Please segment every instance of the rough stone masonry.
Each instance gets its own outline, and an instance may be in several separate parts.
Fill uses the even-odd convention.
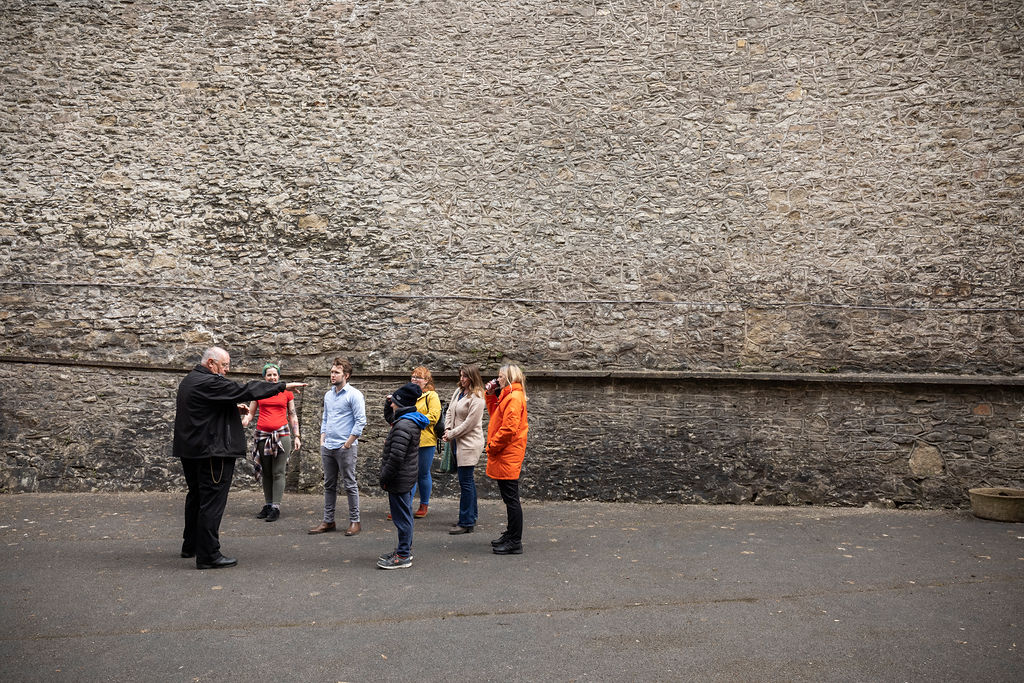
[[[165,489],[181,486],[180,466],[168,458],[174,387],[207,344],[223,344],[244,379],[268,360],[283,361],[285,377],[312,382],[301,401],[303,432],[315,435],[330,357],[351,358],[372,413],[359,475],[369,487],[384,428],[378,400],[416,364],[432,367],[447,399],[458,364],[475,361],[492,373],[503,358],[522,363],[528,375],[532,426],[524,493],[558,499],[963,506],[968,486],[1024,484],[1024,322],[1024,85],[1024,11],[1016,0],[921,1],[567,0],[353,2],[258,0],[189,3],[9,0],[0,9],[0,384],[0,491]],[[316,488],[319,459],[308,449],[292,462],[292,486]]]

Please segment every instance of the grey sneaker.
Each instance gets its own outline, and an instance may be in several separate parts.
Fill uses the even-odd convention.
[[[397,550],[380,555],[378,559],[381,561],[390,560],[397,554]],[[412,559],[413,555],[409,555],[409,559]]]
[[[402,556],[395,553],[390,558],[378,560],[377,567],[383,569],[394,569],[411,567],[412,563],[412,556]]]

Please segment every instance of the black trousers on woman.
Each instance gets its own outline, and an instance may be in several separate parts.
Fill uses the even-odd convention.
[[[523,518],[519,492],[519,479],[515,480],[496,480],[502,499],[506,506],[507,512],[507,532],[509,540],[516,542],[522,542]]]

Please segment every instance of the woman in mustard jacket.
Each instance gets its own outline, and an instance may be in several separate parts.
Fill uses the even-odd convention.
[[[526,448],[528,429],[524,374],[518,366],[510,364],[500,368],[497,381],[488,382],[488,390],[485,397],[489,418],[487,440],[487,456],[486,475],[497,482],[507,513],[507,530],[492,542],[493,553],[504,555],[522,553],[522,537],[523,521],[519,491],[519,479]]]
[[[420,386],[422,393],[416,404],[417,411],[427,416],[430,425],[422,429],[419,447],[419,474],[417,483],[413,490],[413,494],[419,491],[420,505],[414,514],[414,518],[424,518],[427,513],[432,487],[431,466],[433,462],[437,443],[434,427],[440,418],[442,410],[440,400],[434,386],[431,372],[425,366],[419,366],[413,369],[411,378],[412,382]]]

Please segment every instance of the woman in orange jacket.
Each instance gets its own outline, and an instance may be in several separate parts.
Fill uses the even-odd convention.
[[[499,369],[498,379],[488,383],[485,398],[489,416],[487,440],[487,456],[486,475],[496,481],[507,510],[507,530],[492,542],[493,553],[504,555],[522,553],[522,537],[523,521],[519,491],[519,479],[527,442],[528,426],[524,374],[518,366],[510,364]]]

